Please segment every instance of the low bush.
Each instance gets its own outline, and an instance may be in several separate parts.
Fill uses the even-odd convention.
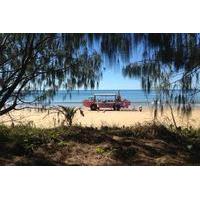
[[[35,165],[42,161],[41,164],[48,163],[48,165],[52,165],[56,164],[61,165],[66,164],[64,161],[67,156],[66,154],[73,154],[74,160],[81,153],[86,153],[80,158],[84,161],[87,156],[98,155],[102,157],[109,157],[109,162],[119,163],[129,165],[140,163],[145,164],[156,164],[156,160],[159,156],[163,156],[167,155],[172,157],[178,159],[177,163],[194,164],[200,164],[200,129],[182,129],[178,131],[175,131],[169,127],[166,127],[161,124],[138,124],[133,127],[125,127],[121,128],[117,127],[103,127],[99,129],[91,127],[72,126],[68,127],[63,126],[50,129],[42,129],[33,127],[30,125],[19,125],[11,128],[0,124],[0,164],[5,164],[1,159],[11,159],[10,163],[19,164],[14,161],[16,156],[21,156],[26,158],[26,162],[20,162],[20,164]],[[176,163],[173,159],[170,163]],[[81,151],[77,149],[86,149]],[[56,161],[56,157],[60,157]],[[144,161],[148,156],[148,160]]]

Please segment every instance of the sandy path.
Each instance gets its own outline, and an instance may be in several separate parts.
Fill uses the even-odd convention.
[[[105,126],[131,126],[137,123],[141,123],[148,122],[152,121],[153,117],[152,111],[149,109],[145,109],[141,112],[135,111],[91,111],[87,109],[84,109],[84,118],[78,112],[76,115],[74,121],[75,124],[80,124],[86,126],[92,126],[96,127]],[[46,117],[48,111],[40,112],[36,111],[38,110],[32,109],[25,109],[23,110],[10,112],[13,119],[18,120],[14,123],[33,123],[37,127],[47,128],[51,128],[58,125],[56,122],[58,118],[57,114],[52,114]],[[187,122],[194,127],[200,127],[200,109],[194,109],[188,122],[185,117],[183,118],[175,112],[175,117],[178,125],[187,126]],[[158,115],[158,119],[164,123],[172,123],[170,112],[166,109],[163,116]],[[8,116],[3,116],[0,118],[0,122],[7,124],[10,124],[10,120]],[[59,119],[62,120],[62,117]]]

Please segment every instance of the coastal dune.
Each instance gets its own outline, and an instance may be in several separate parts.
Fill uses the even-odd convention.
[[[142,112],[136,111],[111,111],[107,110],[99,111],[91,111],[83,107],[84,117],[78,112],[75,116],[73,123],[75,125],[90,126],[94,127],[109,126],[115,126],[119,127],[128,126],[133,126],[138,123],[152,122],[153,118],[153,110],[148,108],[144,108]],[[37,127],[44,128],[52,128],[61,124],[63,117],[58,115],[52,110],[47,111],[47,110],[42,111],[42,112],[37,109],[31,108],[26,109],[18,110],[11,111],[9,115],[5,115],[0,118],[0,122],[7,125],[11,125],[12,123],[17,124],[30,124]],[[191,126],[195,128],[200,127],[200,108],[195,108],[192,112],[191,116],[189,118],[183,117],[178,113],[174,110],[175,121],[176,119],[177,126],[182,126],[186,127]],[[173,123],[170,111],[166,109],[163,115],[158,114],[158,120],[163,123],[168,125]]]

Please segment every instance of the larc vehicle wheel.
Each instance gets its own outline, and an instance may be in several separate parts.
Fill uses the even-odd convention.
[[[97,105],[96,104],[92,104],[90,107],[91,110],[93,111],[97,110]]]
[[[121,107],[118,103],[116,106],[117,111],[120,111]]]

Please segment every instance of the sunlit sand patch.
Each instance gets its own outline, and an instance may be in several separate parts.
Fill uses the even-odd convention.
[[[106,126],[116,126],[120,127],[127,126],[132,126],[138,123],[151,122],[153,119],[152,109],[145,109],[141,112],[135,111],[91,111],[85,108],[83,109],[85,117],[81,116],[79,112],[74,117],[73,123],[77,125],[97,127]],[[24,124],[28,123],[33,125],[37,127],[46,128],[52,128],[61,125],[57,122],[58,117],[57,114],[48,115],[48,111],[39,112],[37,109],[24,109],[17,111],[13,111],[9,114],[12,118],[14,124]],[[175,111],[174,114],[178,126],[185,126],[200,127],[200,109],[194,109],[190,118],[183,117]],[[168,124],[172,124],[172,118],[170,114],[169,110],[165,110],[163,115],[158,114],[158,120],[163,123]],[[0,122],[6,124],[11,125],[11,118],[7,115],[5,115],[0,118]],[[60,122],[64,118],[60,115]]]

